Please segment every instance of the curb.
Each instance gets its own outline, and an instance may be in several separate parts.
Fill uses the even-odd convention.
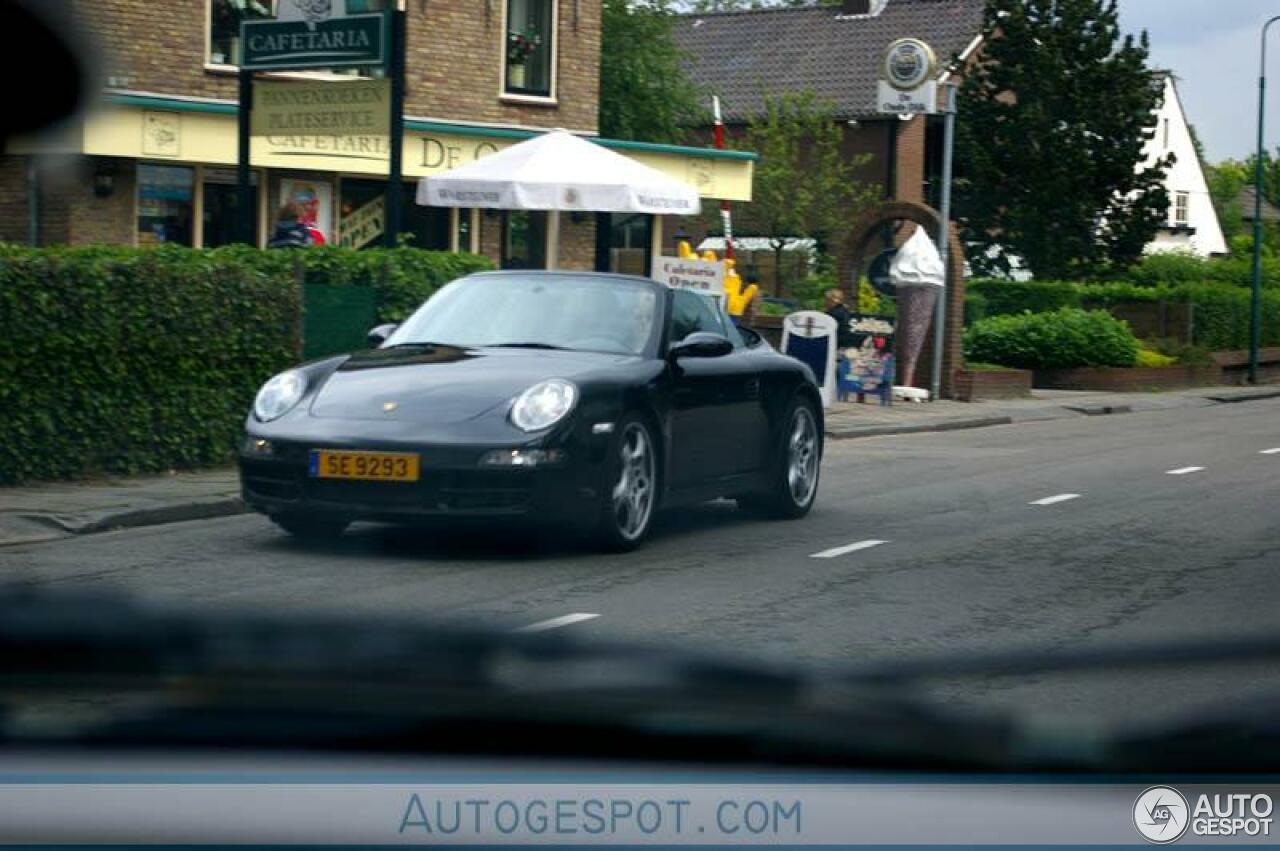
[[[247,513],[248,509],[237,496],[226,497],[106,513],[95,516],[76,516],[45,514],[25,514],[11,515],[17,522],[13,534],[0,535],[0,547],[60,539],[69,535],[88,535],[118,529],[134,528],[237,515]]]
[[[1091,406],[1063,406],[1065,410],[1081,414],[1087,416],[1095,416],[1133,413],[1133,408],[1129,405],[1093,405]]]
[[[839,427],[826,429],[825,436],[829,439],[838,440],[891,435],[954,431],[1013,424],[1013,419],[1008,416],[993,416],[987,417],[944,420],[928,423],[876,426]]]
[[[1228,404],[1280,398],[1280,388],[1250,392],[1246,391],[1232,394],[1224,394],[1204,396],[1203,398],[1222,404]]]

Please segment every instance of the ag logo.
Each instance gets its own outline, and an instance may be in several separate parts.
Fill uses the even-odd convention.
[[[309,28],[314,29],[316,24],[330,19],[334,14],[334,6],[338,5],[338,17],[345,17],[345,0],[284,0],[279,4],[278,21],[297,20],[305,21]]]
[[[933,76],[936,66],[936,57],[929,45],[917,39],[906,38],[895,41],[889,45],[885,55],[884,72],[886,81],[895,88],[902,91],[910,91],[919,88]]]
[[[1185,798],[1177,790],[1164,786],[1156,786],[1146,790],[1137,799],[1134,806],[1133,815],[1135,827],[1144,838],[1154,843],[1170,843],[1180,838],[1185,832],[1189,823],[1189,809]]]

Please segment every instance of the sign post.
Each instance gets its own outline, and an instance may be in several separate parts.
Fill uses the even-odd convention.
[[[384,236],[386,248],[396,248],[401,227],[402,213],[404,204],[403,169],[403,118],[405,94],[404,78],[405,46],[405,12],[394,8],[389,14],[391,21],[391,51],[390,60],[386,67],[391,78],[391,113],[389,173],[386,194],[385,227]]]
[[[884,57],[883,77],[879,84],[878,108],[880,112],[905,117],[936,114],[938,110],[937,59],[931,47],[920,39],[902,38],[890,44]],[[942,178],[940,218],[941,222],[937,243],[943,261],[944,275],[950,271],[948,258],[955,112],[955,84],[945,85],[943,173]],[[941,396],[941,385],[947,304],[947,292],[951,282],[946,281],[935,308],[934,321],[934,346],[930,385],[931,399],[937,401]]]
[[[403,201],[402,172],[405,24],[403,11],[347,15],[344,4],[280,4],[281,15],[278,19],[242,20],[239,40],[242,48],[239,77],[237,200],[243,242],[257,244],[253,229],[253,193],[250,183],[250,166],[255,72],[344,67],[383,67],[390,78],[390,148],[385,236],[388,245],[396,245]]]

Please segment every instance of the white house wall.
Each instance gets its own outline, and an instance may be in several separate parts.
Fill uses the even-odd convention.
[[[1192,252],[1201,256],[1226,253],[1227,246],[1181,104],[1172,75],[1165,79],[1164,100],[1157,113],[1156,133],[1146,146],[1147,165],[1171,152],[1176,156],[1176,162],[1168,171],[1165,185],[1171,202],[1166,222],[1171,228],[1174,223],[1177,192],[1186,192],[1188,197],[1187,224],[1194,229],[1194,234],[1163,229],[1146,248],[1147,252],[1170,251]]]

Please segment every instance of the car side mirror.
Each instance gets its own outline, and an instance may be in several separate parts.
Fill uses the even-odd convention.
[[[733,351],[733,345],[731,341],[722,335],[709,332],[694,332],[686,337],[681,341],[671,346],[668,355],[673,360],[684,358],[711,358],[720,357],[729,354]]]
[[[368,331],[367,338],[368,345],[372,348],[376,348],[384,343],[399,326],[395,323],[390,323],[377,326]]]

